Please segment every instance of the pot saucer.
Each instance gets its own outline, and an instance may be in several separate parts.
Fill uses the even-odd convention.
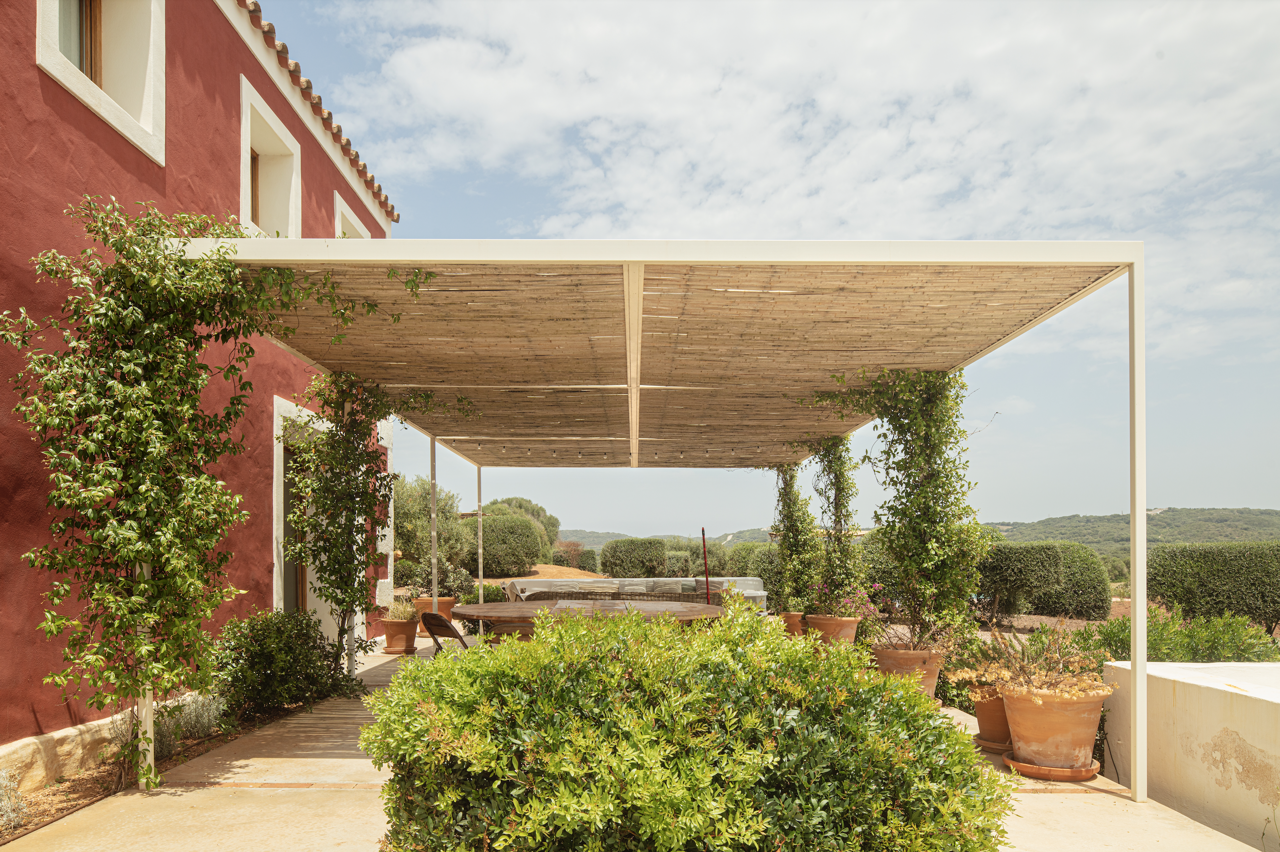
[[[1011,751],[1012,747],[1012,742],[997,743],[985,740],[978,735],[973,735],[973,742],[977,745],[984,751],[1000,754]]]
[[[1100,766],[1097,760],[1092,760],[1090,767],[1077,769],[1039,766],[1034,764],[1024,763],[1015,760],[1013,752],[1009,751],[1003,755],[1003,762],[1014,771],[1026,777],[1052,781],[1082,781],[1091,779],[1099,772]]]

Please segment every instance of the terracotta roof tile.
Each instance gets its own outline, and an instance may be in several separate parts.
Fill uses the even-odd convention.
[[[310,106],[313,114],[321,118],[325,130],[330,133],[334,143],[339,146],[342,152],[372,195],[375,203],[382,209],[391,222],[398,223],[400,218],[372,174],[368,172],[366,163],[359,160],[359,152],[353,148],[349,139],[342,135],[342,126],[334,121],[331,111],[323,108],[321,96],[313,92],[311,80],[301,75],[301,67],[299,63],[288,58],[288,46],[275,38],[276,31],[274,25],[262,19],[261,4],[256,0],[237,0],[238,5],[247,12],[250,25],[253,29],[261,31],[265,43],[269,49],[275,50],[280,66],[288,71],[293,85],[298,88],[301,96]]]

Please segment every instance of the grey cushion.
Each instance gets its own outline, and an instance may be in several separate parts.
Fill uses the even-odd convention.
[[[682,593],[684,581],[677,579],[654,579],[652,586],[652,592],[659,594],[669,594]],[[692,592],[692,583],[690,590]]]

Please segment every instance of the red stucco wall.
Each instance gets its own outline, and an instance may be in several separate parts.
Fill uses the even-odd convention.
[[[152,201],[164,212],[186,211],[228,215],[239,211],[240,75],[244,74],[302,146],[302,236],[333,237],[333,192],[339,191],[376,237],[386,236],[380,218],[374,217],[212,0],[171,0],[167,5],[166,135],[165,168],[157,165],[35,65],[36,2],[0,3],[0,232],[0,311],[26,307],[34,317],[56,312],[64,291],[34,277],[30,259],[44,250],[78,252],[85,244],[78,226],[62,212],[84,194],[111,195],[122,201]],[[77,702],[64,703],[57,690],[41,684],[43,676],[60,666],[61,642],[45,640],[37,630],[50,577],[28,567],[21,554],[47,539],[46,472],[26,426],[15,417],[11,378],[22,365],[16,351],[3,346],[0,363],[0,743],[77,724],[97,716]],[[231,584],[248,592],[219,614],[219,622],[254,607],[272,607],[272,427],[274,394],[289,398],[304,388],[311,372],[297,359],[266,339],[258,341],[249,377],[255,386],[251,409],[243,424],[248,451],[225,464],[222,474],[252,516],[248,524],[234,531],[227,545],[235,554],[230,571]]]

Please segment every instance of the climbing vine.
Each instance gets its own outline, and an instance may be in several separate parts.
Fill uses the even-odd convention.
[[[855,387],[836,375],[840,388],[816,394],[812,403],[826,407],[842,419],[848,415],[869,415],[878,419],[874,428],[881,445],[879,452],[864,455],[890,493],[875,514],[879,542],[898,568],[893,601],[911,628],[910,642],[917,646],[932,644],[962,621],[978,582],[977,566],[990,546],[967,499],[972,489],[963,455],[966,435],[959,420],[966,386],[962,373],[898,370],[886,370],[873,377],[864,371]]]
[[[395,414],[445,410],[429,390],[393,397],[385,389],[347,372],[317,377],[308,389],[307,402],[317,407],[316,413],[291,420],[284,436],[294,454],[291,470],[296,501],[288,519],[298,535],[285,544],[286,556],[307,573],[312,591],[328,605],[340,638],[332,646],[331,666],[335,675],[342,670],[345,659],[347,673],[353,673],[356,653],[372,651],[373,642],[355,637],[355,618],[372,610],[375,579],[381,539],[386,536],[395,477],[387,468],[386,455],[379,442],[379,427]],[[473,413],[466,398],[459,398],[453,407],[465,414]]]
[[[68,291],[56,316],[32,319],[25,309],[0,315],[0,341],[20,349],[26,364],[12,381],[20,399],[15,409],[38,441],[49,475],[50,541],[24,554],[31,567],[52,574],[41,631],[49,638],[64,638],[63,667],[44,678],[68,695],[89,691],[84,700],[92,708],[136,709],[145,696],[204,687],[207,678],[201,666],[213,642],[201,625],[238,592],[227,582],[226,567],[232,555],[223,547],[228,530],[248,518],[239,498],[210,470],[246,448],[237,427],[246,413],[253,388],[246,375],[258,335],[290,336],[289,316],[308,300],[330,309],[337,337],[361,313],[378,313],[377,303],[344,297],[328,275],[311,277],[273,268],[245,274],[234,265],[232,244],[217,243],[201,257],[185,256],[195,238],[233,239],[245,236],[236,223],[190,214],[163,215],[148,203],[131,213],[116,201],[87,197],[66,212],[80,222],[93,245],[74,257],[48,250],[34,260],[36,273]],[[148,787],[158,780],[139,752],[151,747],[136,718],[121,754],[126,769]],[[413,295],[431,275],[416,269],[404,275],[392,272]],[[220,408],[207,408],[206,399],[225,399]]]
[[[857,490],[854,474],[860,464],[854,459],[848,438],[840,434],[811,439],[795,444],[795,448],[808,452],[816,466],[813,483],[819,501],[823,528],[821,565],[812,583],[810,607],[826,612],[835,609],[835,603],[861,590],[866,578],[861,552],[856,543],[858,531],[852,506]]]
[[[764,583],[770,606],[777,612],[803,610],[812,580],[821,564],[823,556],[817,526],[809,507],[809,499],[801,496],[798,486],[799,464],[779,464],[768,468],[777,476],[777,499],[773,532],[778,548],[778,560],[762,562]]]
[[[13,381],[20,400],[15,409],[38,440],[50,478],[51,540],[24,555],[32,567],[53,574],[41,629],[48,638],[65,637],[63,668],[44,678],[70,694],[89,686],[89,707],[134,707],[149,687],[159,694],[204,684],[198,664],[210,646],[201,624],[237,592],[225,582],[230,553],[220,548],[229,529],[247,518],[239,500],[209,467],[245,449],[234,429],[245,413],[252,386],[243,373],[253,354],[252,337],[282,331],[282,315],[294,306],[297,290],[272,275],[242,278],[224,246],[194,260],[184,259],[183,248],[192,237],[240,237],[238,226],[197,215],[164,216],[147,204],[130,216],[119,203],[87,200],[68,211],[96,244],[72,258],[51,250],[34,259],[37,273],[69,289],[58,316],[35,321],[24,310],[0,317],[0,338],[22,350],[26,364]],[[229,397],[219,410],[205,411],[201,395],[216,381]],[[145,784],[156,780],[136,758],[136,749],[124,751]]]

